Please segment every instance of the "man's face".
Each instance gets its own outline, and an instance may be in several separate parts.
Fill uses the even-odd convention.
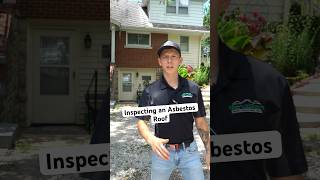
[[[177,74],[178,68],[179,66],[182,62],[182,58],[179,53],[178,51],[173,48],[169,48],[171,49],[164,49],[161,53],[159,59],[158,57],[158,62],[159,64],[162,68],[164,72],[164,73],[169,74]]]

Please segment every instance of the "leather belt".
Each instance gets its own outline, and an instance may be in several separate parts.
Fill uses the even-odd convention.
[[[165,147],[169,148],[171,150],[177,150],[184,149],[190,146],[190,144],[194,141],[190,142],[183,142],[179,144],[165,144]]]

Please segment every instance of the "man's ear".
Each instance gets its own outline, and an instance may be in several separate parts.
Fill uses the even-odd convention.
[[[180,59],[179,62],[180,60],[179,64],[182,64],[183,60],[183,59],[180,55]]]
[[[158,63],[160,67],[162,67],[160,58],[158,56]]]

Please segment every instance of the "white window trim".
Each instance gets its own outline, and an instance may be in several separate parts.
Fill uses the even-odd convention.
[[[179,11],[179,6],[180,8],[179,4],[179,0],[176,0],[176,7],[175,5],[176,9],[176,12],[174,13],[168,13],[166,7],[167,9],[167,0],[165,0],[165,11],[166,15],[174,15],[185,16],[189,16],[189,12],[191,0],[189,0],[189,3],[187,7],[188,7],[188,13],[186,14],[180,14]]]
[[[151,42],[151,33],[142,32],[132,31],[127,31],[126,34],[126,43],[125,48],[137,48],[148,49],[152,49]],[[149,45],[144,45],[132,44],[128,44],[128,34],[148,34],[149,36]]]

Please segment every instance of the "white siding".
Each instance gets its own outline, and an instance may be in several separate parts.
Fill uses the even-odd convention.
[[[182,52],[183,62],[183,64],[190,65],[194,68],[198,67],[199,66],[200,58],[199,60],[201,50],[200,49],[200,37],[198,36],[189,36],[189,52]],[[179,45],[180,41],[180,35],[176,34],[169,34],[168,36],[168,40],[171,40],[177,42]],[[185,36],[187,35],[182,35]]]
[[[241,11],[247,14],[249,14],[253,12],[258,12],[262,15],[267,18],[268,21],[282,21],[285,11],[285,1],[273,0],[267,0],[269,1],[263,0],[250,0],[252,1],[244,0],[238,0],[236,1],[231,1],[231,3],[229,9],[231,10],[235,8],[240,7]]]
[[[189,4],[188,15],[168,14],[166,12],[166,8],[165,1],[161,1],[161,4],[159,0],[150,0],[149,16],[151,23],[161,23],[170,24],[185,25],[198,26],[202,26],[203,24],[203,18],[204,14],[203,9],[203,1],[201,0],[190,0]]]
[[[84,119],[87,112],[87,107],[85,103],[85,95],[94,72],[96,69],[98,72],[98,94],[104,94],[107,90],[107,82],[108,82],[106,69],[107,59],[102,58],[102,45],[106,45],[110,44],[107,29],[101,27],[99,28],[94,28],[88,29],[86,28],[80,29],[80,37],[84,37],[89,31],[92,39],[92,46],[90,50],[86,49],[82,46],[80,46],[79,54],[78,73],[79,74],[78,79],[78,92],[77,105],[80,107],[77,107],[78,111],[78,118],[80,123],[83,123],[85,119]],[[93,94],[94,90],[94,86],[92,86],[89,94]],[[93,107],[93,100],[90,101]],[[98,106],[101,103],[99,102]]]

